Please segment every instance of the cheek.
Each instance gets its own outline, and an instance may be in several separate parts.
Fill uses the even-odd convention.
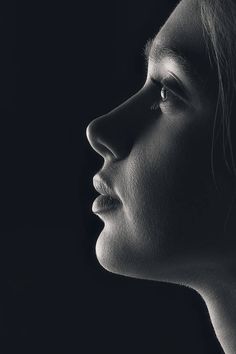
[[[207,236],[214,233],[208,232],[213,224],[213,220],[210,216],[214,207],[210,161],[210,138],[201,134],[202,130],[191,129],[187,126],[174,129],[172,125],[160,121],[137,140],[127,159],[123,161],[118,180],[124,203],[122,209],[113,222],[106,224],[97,242],[96,251],[98,259],[104,268],[115,273],[146,278],[151,272],[155,273],[159,269],[167,269],[172,259],[174,265],[177,259],[182,263],[189,257],[199,259],[203,246],[209,253],[210,247],[205,247],[206,243],[212,244],[214,240]]]
[[[194,135],[183,129],[181,132],[163,124],[150,131],[137,142],[130,155],[126,170],[126,179],[130,181],[129,186],[127,204],[127,214],[130,220],[130,228],[134,229],[137,235],[141,229],[141,236],[145,236],[144,244],[157,248],[162,252],[176,246],[176,242],[189,237],[190,229],[193,236],[193,227],[195,227],[196,235],[206,222],[204,215],[210,206],[211,193],[210,146],[207,142],[206,136],[201,139],[196,139],[196,130]]]
[[[156,256],[165,253],[169,242],[168,237],[169,232],[168,228],[171,223],[170,202],[173,196],[173,182],[175,179],[175,174],[177,158],[177,151],[167,146],[164,135],[158,136],[154,130],[141,138],[133,148],[129,157],[125,170],[125,180],[129,181],[126,193],[127,197],[125,201],[125,212],[128,222],[128,229],[132,231],[131,239],[138,247],[138,251],[149,256],[151,251]]]

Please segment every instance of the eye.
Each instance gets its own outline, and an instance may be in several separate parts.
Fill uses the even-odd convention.
[[[168,98],[168,89],[167,88],[163,86],[161,89],[160,94],[162,101],[165,102]]]
[[[154,103],[152,104],[151,109],[154,110],[160,109],[165,111],[170,108],[178,108],[186,102],[185,96],[183,90],[183,88],[172,78],[166,77],[166,78],[160,81],[154,80],[156,79],[151,78],[151,82],[155,85],[155,88],[157,88],[157,95]]]
[[[180,99],[177,94],[176,94],[170,89],[163,85],[162,86],[160,90],[160,103],[168,102],[168,101],[173,103],[174,102],[180,101]]]

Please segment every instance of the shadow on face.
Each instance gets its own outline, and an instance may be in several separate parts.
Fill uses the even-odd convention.
[[[88,140],[95,151],[104,158],[103,168],[94,178],[94,186],[102,195],[93,203],[93,210],[104,223],[104,227],[97,241],[96,252],[98,260],[103,267],[112,272],[133,277],[176,282],[189,282],[196,271],[208,264],[218,264],[235,252],[236,244],[232,236],[236,229],[234,224],[228,232],[228,242],[223,236],[232,187],[224,172],[220,173],[220,180],[226,187],[219,191],[215,187],[212,177],[211,162],[212,132],[217,98],[217,78],[215,70],[211,65],[204,39],[199,8],[194,0],[183,0],[175,9],[157,35],[147,44],[146,51],[148,66],[146,82],[138,92],[124,103],[107,114],[92,121],[87,129]],[[216,163],[222,172],[221,157]]]

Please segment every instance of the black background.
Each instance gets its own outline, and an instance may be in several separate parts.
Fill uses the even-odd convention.
[[[75,1],[62,2],[58,1],[18,3],[16,20],[16,6],[14,1],[7,1],[1,10],[2,38],[2,86],[1,173],[2,177],[1,206],[1,244],[2,304],[1,353],[87,353],[110,354],[122,353],[171,354],[217,354],[222,352],[212,329],[206,308],[200,297],[190,289],[167,284],[131,279],[108,273],[99,266],[95,256],[94,248],[97,237],[104,224],[91,213],[91,204],[96,194],[92,186],[92,177],[101,167],[103,160],[91,150],[86,140],[85,128],[92,119],[109,111],[139,89],[144,82],[145,72],[143,49],[146,40],[157,32],[176,2],[155,0],[135,1],[99,1],[82,3]]]

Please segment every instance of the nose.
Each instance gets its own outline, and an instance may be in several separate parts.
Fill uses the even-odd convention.
[[[128,148],[126,145],[125,141],[121,141],[121,134],[118,123],[115,125],[116,121],[112,119],[110,113],[97,118],[92,121],[87,128],[86,133],[89,142],[93,149],[105,159],[112,158],[110,159],[118,160],[123,158]]]
[[[97,118],[88,125],[86,132],[88,140],[93,149],[105,159],[120,160],[125,158],[130,152],[136,135],[139,128],[141,119],[139,119],[141,112],[141,99],[139,98],[140,94],[138,93],[107,114]]]

